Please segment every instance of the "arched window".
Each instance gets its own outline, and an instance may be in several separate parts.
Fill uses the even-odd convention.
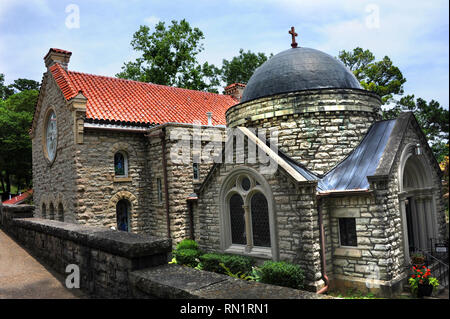
[[[221,248],[227,252],[234,253],[247,254],[262,257],[268,257],[274,259],[278,259],[277,254],[275,234],[275,223],[273,211],[273,204],[270,186],[261,175],[249,169],[240,168],[230,173],[230,174],[225,180],[221,188],[220,194],[221,202]]]
[[[56,219],[55,218],[55,211],[53,203],[50,203],[50,207],[49,218],[52,220]]]
[[[240,194],[234,193],[230,198],[229,203],[230,217],[231,231],[232,243],[237,244],[246,245],[245,222],[245,212],[243,206],[244,202]]]
[[[57,220],[62,221],[63,223],[64,219],[64,211],[62,203],[59,203],[58,208],[58,215]]]
[[[256,192],[251,198],[251,204],[250,206],[251,210],[252,224],[253,244],[256,246],[269,247],[271,246],[270,239],[270,232],[269,219],[268,204],[265,196],[261,192]]]
[[[114,162],[115,176],[120,177],[127,177],[128,175],[128,156],[123,152],[116,152],[114,156]]]
[[[129,216],[130,204],[127,200],[123,199],[122,199],[117,202],[116,209],[116,211],[117,229],[123,231],[129,231],[129,224],[130,220]]]
[[[43,202],[42,207],[41,214],[44,219],[46,218],[47,211],[46,210],[46,204],[44,203]]]

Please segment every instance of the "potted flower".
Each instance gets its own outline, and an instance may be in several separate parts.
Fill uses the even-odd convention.
[[[424,266],[420,267],[413,266],[412,270],[412,274],[408,281],[411,288],[411,292],[421,298],[425,296],[431,296],[432,292],[438,288],[439,284],[438,280],[434,277],[431,277],[431,273],[429,269]]]
[[[414,253],[411,257],[411,263],[416,267],[422,267],[425,263],[425,256],[423,254],[419,253]]]

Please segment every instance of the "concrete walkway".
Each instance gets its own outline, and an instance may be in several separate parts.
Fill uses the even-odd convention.
[[[10,237],[0,229],[0,299],[58,299],[87,298],[79,289],[67,289],[64,284],[65,278],[43,265],[33,257]]]

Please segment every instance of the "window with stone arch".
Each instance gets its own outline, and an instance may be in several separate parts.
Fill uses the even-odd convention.
[[[50,210],[49,214],[49,218],[52,220],[56,219],[55,218],[55,209],[53,203],[50,203],[49,210]]]
[[[46,204],[44,202],[42,205],[41,214],[42,218],[44,218],[45,220],[47,212],[46,208]]]
[[[58,221],[62,221],[63,223],[64,219],[64,211],[63,204],[61,202],[58,204],[57,215],[57,219]]]
[[[127,233],[130,229],[130,209],[131,205],[129,201],[125,199],[122,199],[117,202],[116,207],[116,215],[117,229],[121,231],[127,231]]]
[[[114,164],[115,176],[118,177],[128,177],[128,156],[125,152],[121,151],[119,151],[115,153],[114,158]]]
[[[224,251],[232,253],[245,254],[267,258],[278,259],[277,254],[274,218],[273,199],[270,187],[264,178],[257,172],[252,169],[246,168],[241,168],[230,173],[223,183],[220,194],[221,202],[221,246]]]

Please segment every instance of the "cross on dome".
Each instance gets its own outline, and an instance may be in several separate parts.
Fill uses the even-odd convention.
[[[292,41],[291,46],[292,48],[296,48],[298,45],[296,41],[295,43],[295,37],[299,35],[295,32],[295,28],[292,26],[290,31],[288,33],[292,35]]]

